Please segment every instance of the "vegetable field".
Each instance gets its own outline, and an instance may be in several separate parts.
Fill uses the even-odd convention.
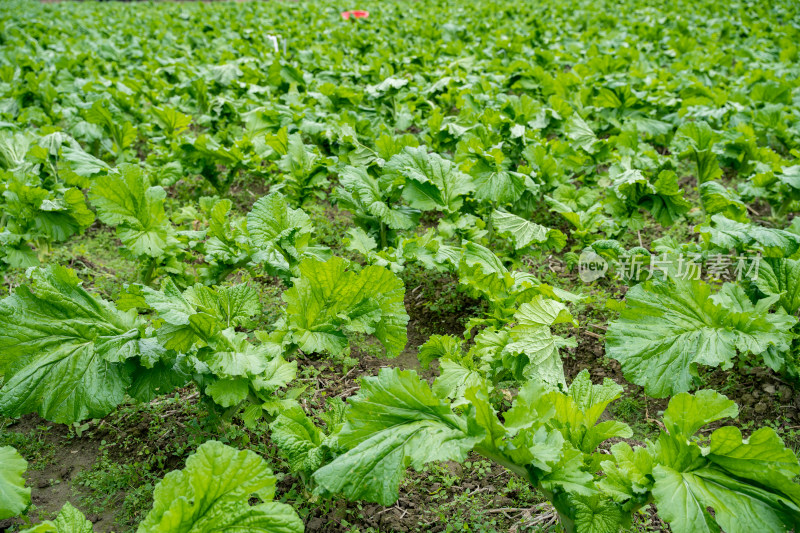
[[[800,4],[792,0],[754,1],[369,1],[356,5],[325,1],[109,3],[5,0],[0,9],[0,530],[38,532],[543,532],[672,531],[676,533],[800,531],[800,216]]]

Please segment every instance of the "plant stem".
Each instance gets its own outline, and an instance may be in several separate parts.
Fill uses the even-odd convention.
[[[388,247],[387,242],[387,230],[386,226],[382,221],[380,224],[380,235],[381,247],[382,249],[386,249]]]
[[[474,451],[510,470],[525,480],[544,495],[552,504],[558,513],[561,525],[567,533],[573,533],[575,530],[575,524],[573,520],[569,515],[569,509],[565,506],[566,502],[558,501],[559,499],[550,491],[542,488],[538,482],[533,477],[526,467],[516,464],[500,452],[479,446],[474,448]]]
[[[499,451],[489,449],[481,446],[474,447],[475,452],[497,463],[521,477],[530,483],[536,485],[530,475],[530,474],[526,468],[515,463],[506,457]]]
[[[487,225],[487,243],[490,247],[494,232],[493,217],[494,212],[497,208],[496,202],[492,202],[492,213],[489,214]]]
[[[232,272],[241,268],[245,268],[249,264],[251,260],[249,255],[245,257],[245,258],[226,268],[218,275],[215,281],[218,284],[225,280]],[[284,252],[281,250],[282,254]]]
[[[794,200],[790,198],[785,198],[782,202],[776,214],[776,218],[783,219],[789,211],[792,204]]]
[[[154,277],[156,267],[158,263],[157,258],[151,258],[148,266],[142,278],[142,282],[146,285],[150,285]]]

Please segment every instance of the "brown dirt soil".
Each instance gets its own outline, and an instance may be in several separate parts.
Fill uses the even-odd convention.
[[[332,508],[322,512],[316,512],[306,518],[306,533],[336,533],[351,530],[344,521],[347,511],[358,512],[362,518],[356,525],[360,527],[371,527],[388,532],[428,531],[435,532],[445,531],[449,524],[442,520],[437,510],[437,504],[455,500],[459,496],[475,499],[470,505],[481,505],[487,518],[493,516],[496,520],[497,531],[511,530],[520,519],[532,520],[533,505],[518,507],[519,503],[510,498],[514,493],[504,493],[498,489],[507,485],[511,476],[508,471],[494,464],[485,475],[480,477],[465,475],[462,465],[454,462],[448,462],[443,465],[449,475],[458,479],[452,486],[444,486],[438,482],[431,482],[427,474],[409,470],[407,480],[400,486],[400,496],[397,502],[389,507],[367,503],[360,505],[338,499]],[[542,510],[545,514],[553,512],[551,507],[543,505]],[[472,453],[468,460],[479,461],[480,457]],[[323,511],[321,506],[315,511]]]
[[[35,457],[25,457],[30,462],[26,475],[26,483],[32,490],[32,504],[36,506],[36,511],[29,516],[36,522],[54,517],[67,500],[78,508],[77,498],[83,489],[75,483],[74,477],[78,472],[90,469],[99,455],[99,439],[87,436],[79,438],[71,434],[66,426],[48,422],[32,414],[23,417],[2,430],[31,435],[40,425],[49,429],[39,433],[47,448],[52,449],[54,453],[44,464]],[[94,523],[96,530],[109,531],[114,522],[114,509],[106,509],[103,513],[86,515],[88,519]],[[23,523],[20,519],[0,520],[0,531],[4,531],[14,525],[19,525]]]

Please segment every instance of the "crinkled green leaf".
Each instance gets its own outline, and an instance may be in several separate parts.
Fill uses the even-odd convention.
[[[735,404],[715,391],[700,391],[695,395],[681,394],[672,399],[664,415],[665,432],[661,433],[655,446],[652,493],[661,516],[668,521],[673,531],[718,531],[720,527],[726,532],[765,531],[779,531],[795,528],[800,522],[800,486],[793,481],[800,472],[800,465],[794,452],[788,449],[771,428],[756,430],[749,439],[743,439],[740,430],[734,427],[723,427],[711,433],[709,449],[700,447],[692,435],[705,425],[726,417],[735,417],[738,411]],[[618,497],[624,494],[625,490],[613,491],[613,485],[619,487],[625,473],[635,473],[640,480],[646,469],[643,462],[639,468],[610,468],[612,483],[603,486]]]
[[[713,244],[727,250],[732,249],[739,249],[752,245],[758,245],[767,257],[791,257],[800,247],[800,236],[794,234],[784,230],[769,228],[753,223],[743,223],[728,219],[723,214],[716,214],[711,217],[712,224],[698,227],[697,231],[707,236],[708,240]]]
[[[405,147],[402,152],[392,157],[384,167],[385,171],[398,173],[407,179],[403,192],[404,197],[412,207],[422,210],[433,210],[437,209],[455,213],[462,206],[464,196],[474,190],[474,186],[469,176],[461,172],[454,163],[434,153],[428,153],[426,147]]]
[[[415,217],[402,209],[394,207],[388,204],[383,190],[378,180],[369,175],[365,169],[348,166],[340,174],[339,180],[341,185],[340,194],[341,198],[345,200],[348,208],[359,208],[370,215],[375,217],[391,229],[411,229],[415,223]]]
[[[270,426],[271,432],[271,439],[286,458],[289,464],[289,468],[294,472],[311,473],[321,467],[325,458],[326,450],[322,447],[326,436],[300,408],[283,411]]]
[[[644,387],[647,394],[660,397],[691,389],[698,365],[730,368],[737,352],[760,354],[770,346],[786,350],[790,338],[791,321],[747,302],[742,302],[739,293],[730,288],[720,292],[727,302],[735,298],[739,303],[736,307],[714,303],[710,286],[700,281],[677,280],[663,283],[646,283],[635,286],[626,295],[627,304],[619,319],[610,324],[606,338],[607,354],[620,362],[626,378]]]
[[[164,207],[166,192],[161,186],[152,186],[140,167],[132,164],[124,164],[119,166],[119,172],[102,175],[95,179],[90,192],[91,203],[96,207],[99,218],[106,224],[117,227],[118,236],[125,246],[135,254],[157,257],[164,253],[172,230],[167,219]]]
[[[648,493],[652,486],[652,472],[654,461],[654,456],[648,449],[641,447],[633,448],[625,442],[618,442],[610,448],[615,461],[602,461],[601,466],[605,476],[597,483],[602,491],[610,496],[616,501],[623,502],[633,498],[639,498]]]
[[[138,325],[136,314],[119,312],[112,304],[92,296],[82,288],[75,273],[58,265],[32,271],[28,283],[17,288],[15,293],[0,302],[0,314],[4,326],[0,332],[0,373],[5,374],[5,382],[0,392],[0,411],[9,417],[36,411],[46,419],[61,423],[70,423],[88,418],[101,418],[122,402],[131,379],[125,360],[141,354]]]
[[[283,299],[287,303],[286,314],[287,340],[297,344],[304,352],[341,354],[348,345],[347,335],[351,333],[365,333],[374,335],[383,345],[388,356],[396,356],[405,346],[407,340],[406,325],[409,320],[403,303],[404,291],[403,282],[389,270],[375,265],[365,267],[359,273],[348,269],[349,265],[346,260],[335,257],[325,262],[309,259],[304,260],[299,267],[300,277],[295,279],[293,287],[284,292]]]
[[[492,215],[492,221],[498,233],[510,235],[514,243],[515,249],[519,249],[524,248],[533,243],[544,243],[552,247],[560,247],[566,244],[566,237],[558,230],[548,228],[540,225],[507,212],[499,210],[495,210]]]
[[[247,227],[254,250],[262,254],[268,254],[276,249],[294,256],[295,261],[300,259],[298,252],[309,243],[309,239],[315,228],[309,218],[301,209],[292,209],[282,195],[278,193],[273,193],[259,199],[253,206],[247,216]]]
[[[518,200],[526,190],[532,189],[534,185],[530,177],[526,175],[501,169],[486,168],[485,170],[477,170],[474,166],[472,172],[474,178],[475,192],[476,197],[483,201],[495,203],[499,205],[509,204]]]
[[[437,359],[452,358],[456,358],[460,356],[462,352],[462,341],[454,336],[448,335],[431,335],[425,343],[419,347],[418,357],[423,368],[428,368],[431,362]]]
[[[566,136],[577,144],[580,148],[592,154],[596,149],[594,145],[599,141],[594,132],[581,116],[576,113],[569,118],[565,124],[564,129]]]
[[[723,185],[715,181],[710,181],[700,185],[699,190],[703,207],[707,214],[712,215],[720,213],[729,219],[744,223],[747,223],[747,208],[736,193]]]
[[[221,379],[213,382],[205,388],[205,393],[209,395],[217,404],[225,408],[236,406],[247,398],[249,391],[249,383],[247,379]]]
[[[30,503],[31,499],[31,489],[26,487],[23,475],[27,468],[27,462],[12,446],[2,446],[0,450],[0,519],[10,518],[21,514]]]
[[[779,303],[788,314],[795,315],[800,307],[800,261],[788,259],[765,259],[760,264],[758,278],[755,282],[760,291],[769,296],[779,296]]]
[[[96,158],[82,150],[76,147],[71,147],[65,146],[61,148],[61,154],[62,158],[70,163],[71,170],[80,176],[88,178],[108,171],[110,167],[106,163],[101,160]]]
[[[94,530],[91,522],[77,509],[68,502],[66,502],[54,520],[41,522],[33,527],[25,530],[20,533],[92,533]]]
[[[261,309],[258,293],[251,285],[241,284],[213,289],[204,285],[196,284],[185,291],[184,295],[187,301],[201,311],[217,317],[225,328],[244,325],[247,319],[259,313]]]
[[[695,162],[698,185],[717,178],[722,175],[716,153],[713,149],[715,144],[719,139],[718,134],[704,121],[699,122],[685,122],[678,130],[676,137],[685,139],[688,143],[687,150],[681,153],[681,157],[690,157]]]
[[[555,390],[546,396],[555,408],[552,424],[561,431],[564,436],[574,446],[585,453],[592,453],[601,442],[613,437],[630,438],[633,432],[626,424],[614,420],[598,421],[608,405],[621,396],[623,388],[611,380],[606,378],[600,386],[592,384],[587,370],[582,370],[570,385],[567,395]]]
[[[533,300],[522,305],[514,316],[515,326],[509,330],[509,342],[503,350],[503,354],[525,354],[528,359],[528,364],[523,371],[524,375],[529,378],[536,377],[552,384],[564,383],[563,370],[559,353],[559,348],[568,344],[566,340],[551,333],[550,326],[558,323],[573,322],[572,316],[562,303],[536,296]]]
[[[438,378],[434,381],[433,389],[437,396],[444,398],[451,398],[458,399],[462,398],[468,389],[475,387],[481,387],[485,385],[486,379],[478,369],[465,366],[462,361],[450,359],[441,359],[439,364],[440,374]]]
[[[269,533],[294,533],[303,531],[303,523],[290,506],[272,501],[275,488],[275,479],[264,460],[251,451],[238,451],[216,441],[208,441],[199,447],[195,453],[187,459],[184,470],[170,472],[155,488],[153,507],[138,528],[138,533],[184,533],[206,531],[231,531],[236,530]],[[264,503],[251,505],[247,502],[251,495],[257,495]]]
[[[427,385],[412,371],[401,371],[397,369],[383,369],[378,376],[363,379],[361,392],[350,400],[351,407],[345,426],[338,435],[338,443],[348,450],[333,461],[315,472],[314,479],[321,493],[342,493],[350,499],[374,501],[383,505],[390,505],[398,498],[398,487],[408,465],[418,470],[427,462],[445,460],[463,460],[474,444],[484,438],[484,433],[470,434],[466,421],[454,414],[447,402],[435,396]]]
[[[577,531],[588,533],[618,533],[631,519],[625,516],[620,508],[612,502],[599,496],[599,495],[589,497],[583,496],[575,496],[569,500],[574,509],[574,520]]]

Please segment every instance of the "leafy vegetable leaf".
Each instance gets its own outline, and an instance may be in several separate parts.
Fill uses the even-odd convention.
[[[562,248],[566,243],[566,237],[558,230],[548,228],[504,211],[500,210],[495,210],[492,214],[492,221],[498,233],[505,234],[509,234],[513,240],[515,249],[519,250],[528,246],[533,243],[545,243],[548,247],[555,248]]]
[[[755,224],[747,224],[731,220],[720,214],[716,214],[711,217],[712,225],[698,227],[697,231],[701,232],[711,243],[724,249],[739,249],[751,245],[757,245],[764,251],[764,255],[768,257],[791,257],[800,247],[800,236],[794,234],[784,230],[768,228]]]
[[[282,412],[271,425],[271,438],[281,452],[286,458],[289,464],[289,468],[294,472],[311,473],[321,467],[326,457],[327,451],[323,446],[326,436],[300,408],[294,408]]]
[[[314,473],[314,478],[322,494],[343,492],[349,499],[374,501],[383,505],[389,505],[398,499],[398,487],[408,464],[419,470],[425,463],[442,460],[463,460],[474,444],[484,438],[483,431],[472,433],[467,427],[466,421],[455,415],[446,401],[436,397],[414,372],[395,369],[383,369],[378,376],[363,379],[360,394],[350,399],[351,410],[345,425],[338,435],[338,443],[348,451]]]
[[[800,308],[800,261],[788,259],[771,259],[767,258],[760,263],[758,278],[755,283],[759,290],[766,295],[779,297],[778,303],[789,315],[795,315]]]
[[[402,208],[392,206],[387,202],[386,193],[386,185],[382,186],[378,180],[369,175],[365,169],[348,166],[340,173],[340,187],[337,192],[346,207],[374,217],[391,229],[411,229],[414,225],[417,217]]]
[[[742,294],[728,284],[718,295],[726,299],[717,303],[713,300],[710,286],[700,281],[676,280],[662,283],[648,282],[635,287],[628,292],[626,298],[627,304],[619,319],[610,324],[606,340],[608,354],[619,361],[627,378],[643,387],[651,396],[662,397],[691,389],[698,365],[730,367],[737,352],[760,354],[773,345],[780,351],[786,349],[791,338],[790,329],[793,323],[791,317],[772,314],[763,305],[755,306]]]
[[[119,166],[119,173],[111,173],[96,178],[90,192],[90,200],[97,209],[99,218],[105,223],[117,227],[118,238],[136,255],[143,255],[151,257],[158,257],[165,253],[171,234],[171,226],[167,220],[164,208],[165,190],[159,186],[151,187],[148,179],[138,165],[124,164]]]
[[[93,528],[92,523],[77,509],[68,502],[66,502],[54,520],[41,522],[33,527],[25,530],[21,533],[93,533]]]
[[[264,460],[251,451],[238,451],[217,441],[208,441],[199,447],[195,453],[187,459],[184,470],[170,472],[155,488],[153,507],[138,528],[137,533],[178,532],[246,529],[250,531],[276,533],[303,532],[303,524],[292,508],[287,505],[271,501],[274,495],[275,479]],[[265,503],[250,505],[247,500],[254,493]]]
[[[283,299],[287,303],[285,323],[287,334],[285,342],[295,342],[304,352],[341,354],[348,345],[347,335],[354,333],[372,334],[381,342],[390,357],[397,356],[407,343],[406,325],[409,320],[403,303],[404,291],[403,282],[390,271],[380,266],[368,266],[356,273],[349,269],[347,260],[335,257],[325,262],[306,258],[299,266],[300,277],[295,279],[293,287],[284,292]]]
[[[384,168],[385,171],[399,174],[407,179],[403,193],[404,197],[412,207],[423,210],[432,210],[437,209],[449,212],[457,212],[463,203],[463,197],[475,189],[469,176],[461,172],[454,163],[434,153],[428,153],[426,147],[405,147],[402,152],[392,157]]]
[[[139,325],[134,312],[122,313],[110,303],[92,296],[82,288],[75,273],[58,265],[31,271],[29,284],[18,287],[15,293],[0,302],[0,315],[5,326],[0,334],[0,373],[5,374],[5,382],[0,392],[0,411],[9,416],[18,416],[25,413],[36,412],[46,419],[61,423],[70,423],[88,418],[101,418],[122,402],[131,378],[124,361],[141,353]]]
[[[30,503],[31,499],[31,489],[25,487],[25,481],[22,475],[27,468],[27,462],[12,446],[2,446],[0,450],[0,519],[10,518],[21,514]]]

